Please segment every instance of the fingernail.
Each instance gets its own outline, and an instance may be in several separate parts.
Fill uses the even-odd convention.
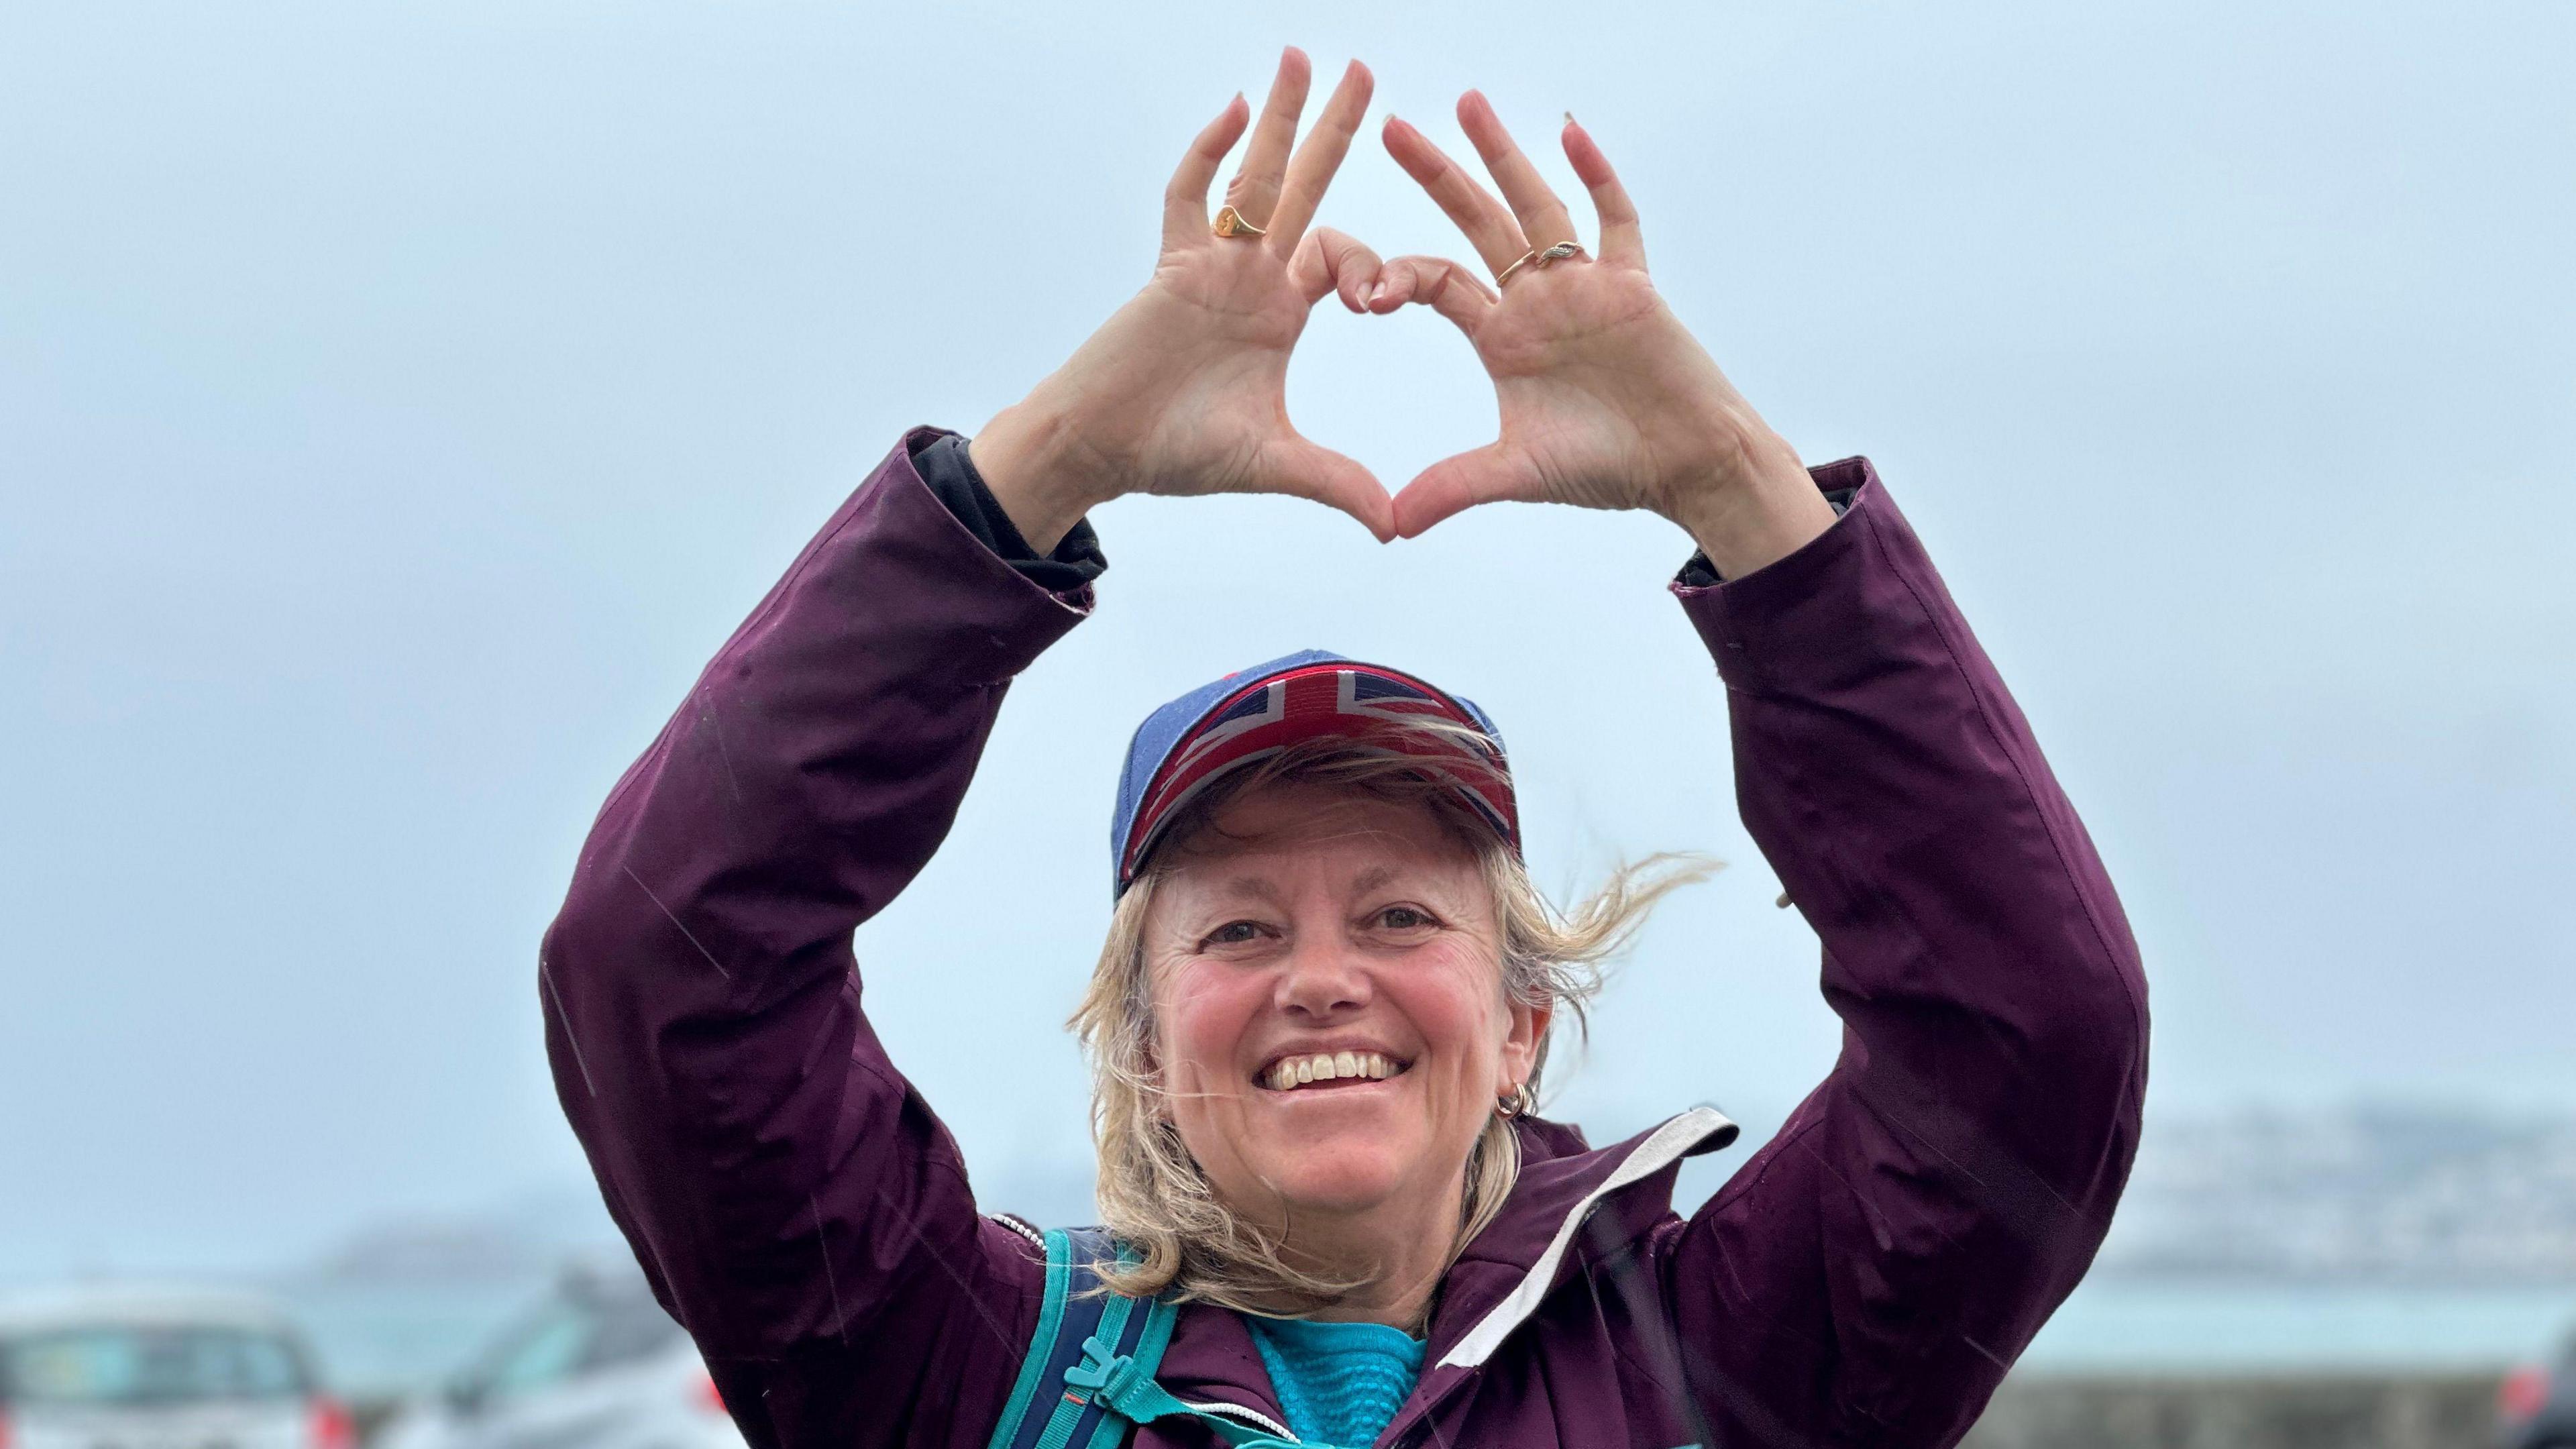
[[[1387,283],[1382,281],[1371,284],[1366,295],[1366,300],[1373,304],[1385,295],[1389,289]]]
[[[1570,110],[1567,110],[1564,114],[1565,125],[1574,126],[1578,125]]]

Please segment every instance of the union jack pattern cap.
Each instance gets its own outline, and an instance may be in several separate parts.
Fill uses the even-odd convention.
[[[1227,675],[1163,705],[1146,718],[1133,736],[1121,776],[1112,824],[1113,897],[1123,894],[1174,813],[1226,774],[1310,739],[1344,735],[1365,748],[1425,758],[1517,853],[1521,849],[1515,798],[1501,735],[1483,709],[1409,674],[1321,650],[1306,650]],[[1442,719],[1475,732],[1471,739],[1406,729],[1407,720]]]

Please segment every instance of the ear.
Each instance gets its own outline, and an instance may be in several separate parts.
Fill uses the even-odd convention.
[[[1532,1006],[1513,999],[1507,1002],[1510,1023],[1501,1054],[1501,1063],[1504,1079],[1494,1085],[1498,1096],[1515,1085],[1527,1082],[1536,1069],[1553,1015],[1553,1005]]]

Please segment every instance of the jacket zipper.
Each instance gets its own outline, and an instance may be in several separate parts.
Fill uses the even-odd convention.
[[[1272,1435],[1291,1443],[1303,1442],[1287,1427],[1252,1409],[1222,1401],[1204,1402],[1178,1401],[1186,1408],[1194,1411],[1244,1420]]]

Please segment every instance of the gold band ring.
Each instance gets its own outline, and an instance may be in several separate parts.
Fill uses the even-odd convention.
[[[1225,238],[1244,237],[1258,238],[1266,235],[1266,229],[1254,225],[1242,216],[1231,204],[1222,207],[1213,224],[1214,235]]]
[[[1532,249],[1504,269],[1496,278],[1496,285],[1498,289],[1516,272],[1526,265],[1541,269],[1555,261],[1582,256],[1585,249],[1575,242],[1561,242],[1542,249]]]

